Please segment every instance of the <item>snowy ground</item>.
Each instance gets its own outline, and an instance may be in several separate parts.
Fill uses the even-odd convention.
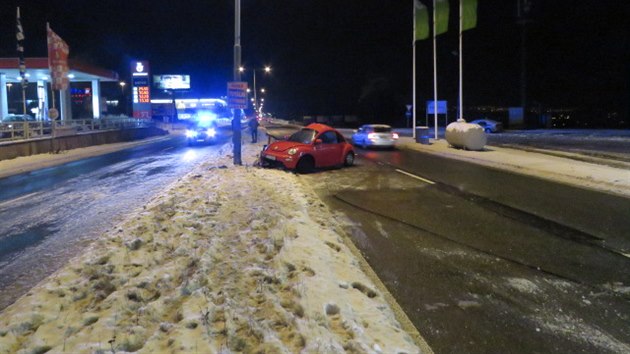
[[[178,181],[96,242],[87,251],[0,313],[0,353],[60,353],[124,352],[275,353],[408,353],[431,352],[394,303],[387,302],[389,296],[369,270],[328,210],[298,176],[278,170],[251,168],[260,146],[246,144],[243,149],[244,166],[233,167],[228,149],[220,160],[207,162]]]

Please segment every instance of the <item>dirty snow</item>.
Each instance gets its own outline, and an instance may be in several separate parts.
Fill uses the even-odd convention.
[[[521,292],[533,294],[539,292],[539,289],[537,285],[531,281],[527,279],[521,278],[508,278],[507,281],[509,286]]]
[[[142,209],[136,211],[66,266],[0,313],[0,353],[55,352],[89,353],[122,352],[188,352],[211,353],[252,352],[269,353],[417,353],[431,351],[413,329],[402,325],[401,313],[387,301],[385,291],[373,277],[327,209],[310,189],[300,183],[298,176],[277,170],[265,170],[251,167],[259,147],[250,144],[243,152],[244,166],[232,166],[228,149],[220,160],[205,163],[169,187]]]

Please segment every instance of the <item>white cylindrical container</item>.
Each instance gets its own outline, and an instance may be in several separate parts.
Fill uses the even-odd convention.
[[[472,150],[483,150],[487,140],[486,134],[481,126],[476,124],[466,123],[462,118],[456,122],[449,124],[446,129],[445,136],[448,143],[454,147]]]

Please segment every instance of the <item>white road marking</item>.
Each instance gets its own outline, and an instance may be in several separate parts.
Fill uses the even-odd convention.
[[[436,183],[432,181],[421,177],[404,171],[399,169],[396,169],[395,171],[408,176],[419,180],[432,185]]]

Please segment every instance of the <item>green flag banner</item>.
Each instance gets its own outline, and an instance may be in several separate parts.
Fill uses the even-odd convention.
[[[460,0],[462,3],[462,25],[461,32],[469,29],[475,28],[477,24],[477,0]]]
[[[434,35],[436,36],[444,33],[448,31],[449,13],[449,5],[448,0],[435,0],[435,6],[434,10],[435,14],[435,31]]]
[[[414,41],[423,40],[429,38],[429,29],[428,12],[427,7],[418,0],[414,0]]]

